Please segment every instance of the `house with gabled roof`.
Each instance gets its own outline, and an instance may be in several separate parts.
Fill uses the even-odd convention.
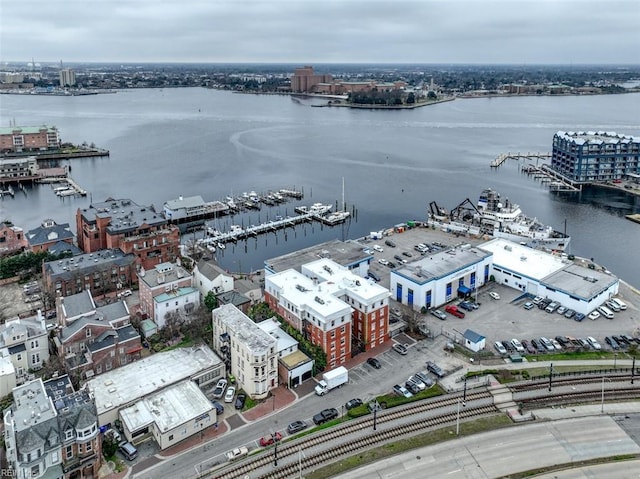
[[[40,226],[28,231],[26,236],[30,250],[34,252],[45,251],[60,242],[64,242],[73,245],[75,236],[71,231],[68,223],[58,224],[52,219],[47,219],[42,222]]]

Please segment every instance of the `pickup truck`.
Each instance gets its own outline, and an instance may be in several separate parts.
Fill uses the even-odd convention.
[[[317,425],[319,425],[329,421],[335,419],[339,416],[337,409],[333,408],[329,408],[323,410],[314,416],[313,417],[313,422]]]
[[[227,452],[226,455],[228,461],[232,461],[245,456],[248,455],[248,449],[245,445],[240,447]]]

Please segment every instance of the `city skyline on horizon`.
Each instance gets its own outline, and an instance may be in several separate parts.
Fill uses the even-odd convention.
[[[66,1],[65,7],[40,0],[25,0],[3,4],[0,22],[1,62],[72,63],[173,64],[312,64],[521,65],[640,65],[640,37],[637,26],[640,16],[640,3],[633,0],[538,0],[494,0],[487,2],[468,0],[398,0],[328,0],[322,6],[290,0],[209,1],[203,0],[166,1],[140,0],[133,2],[126,0]]]

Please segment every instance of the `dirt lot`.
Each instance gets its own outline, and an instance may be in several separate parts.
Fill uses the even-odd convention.
[[[23,288],[21,284],[16,283],[13,283],[0,286],[0,303],[1,307],[0,312],[0,319],[4,321],[7,319],[31,312],[35,313],[39,309],[43,308],[43,304],[41,300],[27,303],[25,301],[26,297],[23,293]]]

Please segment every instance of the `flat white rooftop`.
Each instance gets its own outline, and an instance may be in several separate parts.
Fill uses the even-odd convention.
[[[165,352],[154,354],[148,357],[105,373],[87,382],[85,386],[94,397],[98,415],[110,410],[119,408],[182,380],[187,379],[200,372],[212,368],[221,363],[221,359],[209,348],[205,346],[201,346],[194,348],[180,348]]]
[[[120,411],[120,415],[128,430],[134,432],[155,422],[158,430],[161,434],[170,431],[187,422],[209,413],[213,410],[212,404],[195,383],[189,380],[185,380],[175,385],[142,399],[131,406]],[[215,411],[213,419],[215,420]]]
[[[493,265],[517,273],[535,280],[541,281],[548,276],[564,268],[568,265],[559,257],[500,238],[496,238],[486,243],[481,244],[478,247],[493,254]]]

